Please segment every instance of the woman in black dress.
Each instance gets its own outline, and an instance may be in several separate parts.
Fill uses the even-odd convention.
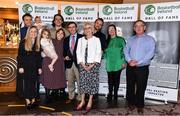
[[[23,88],[24,96],[26,101],[26,105],[28,109],[31,109],[35,104],[35,98],[37,95],[37,90],[38,74],[40,74],[42,73],[41,66],[41,60],[40,47],[40,43],[38,37],[37,39],[38,33],[37,27],[33,26],[29,28],[25,38],[21,43],[19,46],[17,61],[18,63],[18,71],[21,79],[22,77],[23,79],[23,84],[24,84]]]

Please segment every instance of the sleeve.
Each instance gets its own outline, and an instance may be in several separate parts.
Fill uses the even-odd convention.
[[[42,62],[43,58],[41,56],[41,52],[38,52],[37,55],[37,64],[36,62],[38,69],[41,68],[42,68]]]
[[[103,46],[101,46],[103,51],[107,48],[107,44],[106,37],[103,33],[102,36],[102,43],[104,44],[100,44]]]
[[[146,54],[144,58],[138,62],[138,65],[143,64],[147,62],[152,59],[155,53],[155,42],[153,38],[152,37],[148,44],[147,51],[146,49]]]
[[[96,43],[95,41],[96,45],[96,53],[94,61],[95,59],[95,63],[96,62],[100,63],[101,61],[102,53],[100,40],[97,38],[96,39]]]
[[[46,46],[50,46],[50,43],[45,39],[41,39],[40,43],[43,50]]]
[[[25,54],[24,41],[20,42],[18,50],[18,54],[17,59],[18,66],[19,68],[23,68],[24,66],[24,60]]]
[[[68,43],[67,39],[69,38],[65,38],[63,42],[63,56],[66,57],[68,53],[67,54],[68,50],[68,46],[67,41]]]
[[[128,63],[131,59],[132,60],[130,56],[130,49],[131,51],[130,43],[130,39],[129,39],[126,44],[124,50],[125,59]]]
[[[125,38],[122,38],[121,43],[123,48],[121,52],[123,63],[126,63],[125,56],[124,52],[123,52],[125,48],[126,44],[125,40],[123,39]]]
[[[82,39],[81,37],[78,41],[76,52],[77,59],[77,63],[80,64],[80,62],[83,62],[82,53]]]

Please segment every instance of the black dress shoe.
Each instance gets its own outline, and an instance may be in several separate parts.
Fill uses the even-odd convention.
[[[138,115],[139,114],[143,114],[144,113],[143,108],[137,108]]]
[[[116,95],[114,95],[114,101],[117,102],[118,100],[118,96]]]
[[[30,103],[28,104],[26,104],[26,108],[29,110],[33,109],[32,108],[32,104]]]
[[[110,94],[108,94],[107,99],[108,102],[112,101],[112,95]]]
[[[34,108],[38,107],[40,105],[36,102],[35,102],[31,104],[31,107]]]

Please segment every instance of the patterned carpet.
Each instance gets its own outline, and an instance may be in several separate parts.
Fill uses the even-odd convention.
[[[178,104],[169,104],[167,105],[158,105],[146,106],[144,109],[144,114],[142,115],[180,115],[180,105]],[[73,115],[84,115],[82,114],[91,115],[109,115],[107,116],[112,115],[140,115],[136,112],[138,111],[135,109],[132,111],[128,111],[127,108],[109,108],[107,109],[94,109],[88,113],[87,113],[84,111],[77,112],[73,112]]]
[[[109,103],[107,102],[105,97],[100,95],[96,101],[94,101],[93,109],[89,112],[87,113],[85,110],[85,109],[81,111],[77,111],[73,110],[77,104],[77,101],[74,102],[66,105],[65,100],[60,99],[49,104],[47,104],[43,101],[45,101],[44,95],[41,95],[41,100],[40,105],[53,108],[55,109],[55,111],[49,110],[42,108],[38,108],[31,110],[27,110],[26,107],[21,106],[17,107],[8,107],[8,105],[13,105],[24,104],[24,100],[22,99],[17,98],[15,94],[13,93],[0,93],[0,115],[65,115],[69,116],[74,115],[105,115],[109,116],[114,115],[138,115],[137,110],[137,109],[132,110],[134,111],[129,111],[126,107],[125,99],[121,97],[118,98],[118,103],[113,103],[115,102]],[[144,109],[144,115],[180,115],[180,103],[172,103],[164,104],[163,102],[150,100],[146,100],[145,103],[146,105]]]

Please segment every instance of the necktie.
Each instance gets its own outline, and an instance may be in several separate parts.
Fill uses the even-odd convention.
[[[71,42],[71,51],[73,52],[75,44],[75,36],[73,34]]]

